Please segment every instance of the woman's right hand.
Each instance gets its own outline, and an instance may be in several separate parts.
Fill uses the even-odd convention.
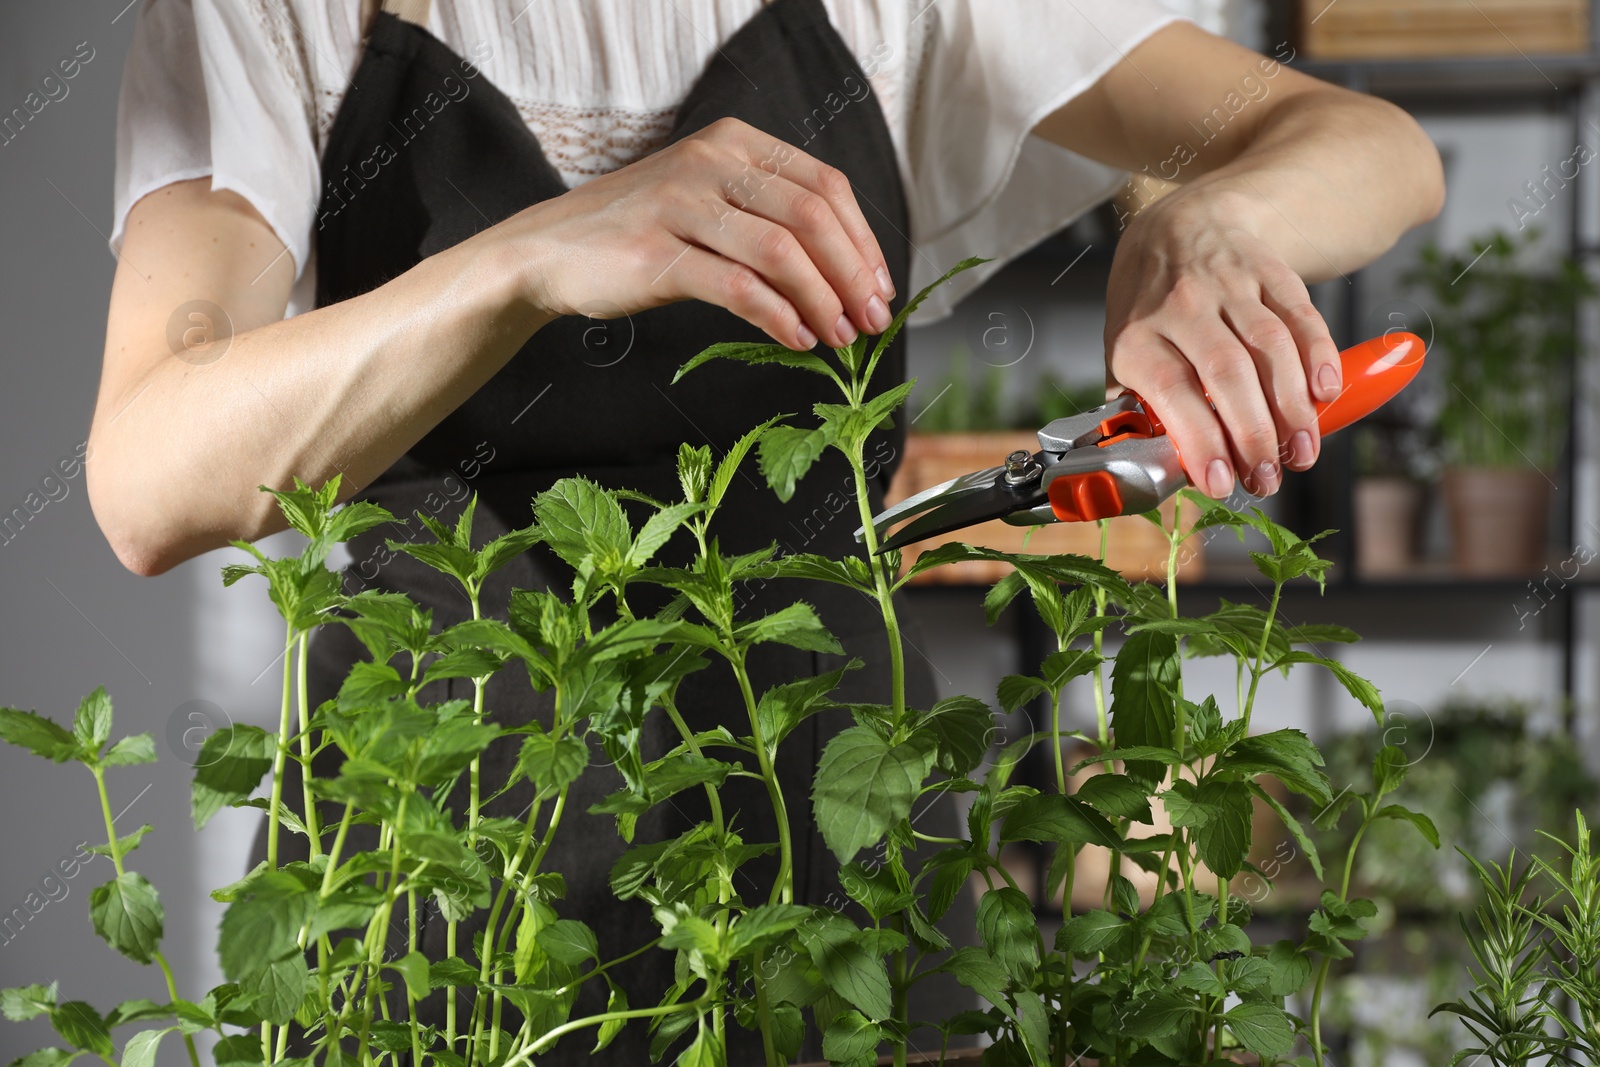
[[[639,161],[524,210],[507,223],[525,269],[521,288],[528,303],[545,314],[611,318],[685,299],[699,299],[726,308],[792,349],[809,350],[820,340],[835,348],[847,345],[861,332],[880,333],[891,320],[888,304],[894,293],[885,259],[844,174],[800,150],[735,119],[723,119]]]

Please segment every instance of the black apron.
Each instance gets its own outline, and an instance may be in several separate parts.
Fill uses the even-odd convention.
[[[418,509],[453,523],[469,492],[476,492],[475,544],[532,522],[532,496],[573,473],[668,500],[680,497],[674,463],[679,443],[710,444],[718,457],[747,430],[775,414],[790,413],[809,426],[814,401],[840,402],[831,380],[790,369],[716,363],[671,384],[676,368],[710,343],[768,338],[722,308],[691,300],[605,323],[579,317],[559,318],[538,331],[506,366],[361,493],[410,525],[379,527],[353,540],[345,587],[404,591],[447,627],[471,616],[467,600],[451,580],[382,545],[422,534]],[[328,138],[316,249],[318,306],[357,296],[528,206],[568,190],[512,103],[483,76],[422,28],[380,11]],[[731,115],[846,172],[880,244],[901,301],[908,287],[908,216],[893,146],[879,104],[865,96],[870,84],[817,0],[775,0],[719,48],[677,113],[672,142]],[[785,552],[855,553],[858,519],[848,465],[830,449],[781,505],[748,460],[712,527],[726,554],[778,543]],[[613,899],[606,876],[624,847],[611,816],[587,814],[588,807],[623,784],[615,769],[595,765],[574,786],[544,870],[564,873],[569,891],[557,910],[594,928],[607,960],[659,935],[646,904]],[[841,700],[886,703],[889,691],[886,641],[874,602],[840,586],[788,580],[749,590],[745,618],[806,599],[864,669],[847,674]],[[798,901],[841,907],[836,864],[810,821],[809,783],[825,742],[849,721],[841,711],[812,718],[785,742],[778,769],[790,806]],[[691,727],[749,731],[744,706],[726,665],[714,664],[683,682],[678,702]],[[570,570],[539,545],[484,584],[483,614],[504,619],[512,588],[570,590]],[[312,706],[334,695],[352,664],[368,655],[346,627],[327,624],[312,638],[308,685]],[[532,692],[524,672],[509,667],[487,683],[486,716],[501,724],[549,721],[551,695]],[[754,691],[842,666],[846,658],[763,644],[749,658]],[[775,822],[760,782],[730,778],[722,802],[747,843],[776,841]],[[704,797],[692,789],[639,819],[636,843],[673,837],[708,818]],[[672,952],[640,956],[618,974],[633,1007],[653,1006],[672,981]],[[902,612],[907,634],[907,700],[928,708],[936,697],[916,628]],[[876,508],[899,456],[903,432],[883,431],[867,445]],[[630,1024],[604,1054],[618,1063],[646,1063],[649,1036],[643,1024]],[[515,738],[492,746],[483,761],[484,795],[494,792],[515,763]],[[739,889],[746,902],[764,902],[777,865],[770,857],[747,864]],[[645,758],[661,755],[679,741],[665,714],[646,718]],[[538,1058],[542,1065],[588,1060],[594,1035],[582,1032]],[[729,1025],[730,1064],[761,1062],[759,1036]],[[432,959],[444,956],[446,923],[432,907],[423,918],[420,942]],[[473,697],[470,679],[431,683],[419,696],[428,701]],[[904,379],[904,345],[896,341],[876,375],[880,389]],[[531,797],[518,787],[485,807],[485,815],[519,817]],[[955,825],[950,804],[919,814],[918,828],[945,836]],[[573,1017],[604,1010],[604,983],[590,982]],[[446,989],[420,1003],[423,1022],[443,1026]],[[458,952],[467,957],[485,915],[458,925]],[[685,562],[693,542],[683,534],[662,553],[668,562]],[[304,858],[304,840],[291,835],[280,843],[287,859]],[[347,849],[372,848],[372,837],[356,827]],[[466,808],[465,783],[447,803],[460,819]],[[643,589],[629,601],[640,615],[653,608]],[[458,999],[458,1026],[470,1017],[470,995]],[[332,749],[317,774],[338,773]],[[821,1059],[814,1034],[802,1056]],[[507,1005],[508,1029],[521,1022]]]

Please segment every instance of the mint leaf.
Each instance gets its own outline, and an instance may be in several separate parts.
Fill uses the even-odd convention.
[[[58,763],[78,757],[82,749],[76,737],[52,720],[35,712],[0,706],[0,739]]]
[[[245,895],[230,903],[221,922],[218,951],[224,974],[235,980],[298,951],[297,938],[300,929],[310,917],[315,906],[316,892],[290,870],[263,871],[250,882]]]
[[[884,1034],[879,1025],[867,1019],[854,1009],[837,1016],[827,1027],[823,1039],[823,1055],[830,1063],[841,1064],[863,1059],[874,1053]]]
[[[126,835],[119,836],[117,843],[117,851],[119,855],[125,856],[138,847],[145,835],[154,828],[150,824],[145,824]],[[97,855],[109,856],[113,854],[110,842],[100,845],[88,846],[87,851]]]
[[[1087,778],[1078,788],[1074,796],[1079,800],[1114,818],[1125,818],[1140,823],[1154,825],[1147,792],[1131,780],[1116,774],[1102,773]]]
[[[568,735],[558,738],[540,731],[528,735],[524,740],[518,759],[518,766],[541,791],[554,793],[571,784],[587,766],[589,758],[588,747],[578,738]]]
[[[23,1021],[53,1011],[57,1003],[57,986],[53,983],[48,986],[36,984],[0,990],[0,1014],[10,1021]]]
[[[1058,931],[1055,943],[1056,949],[1078,956],[1091,956],[1112,949],[1127,940],[1134,931],[1134,925],[1110,912],[1096,909],[1071,918]]]
[[[203,743],[197,760],[191,798],[192,817],[196,829],[201,829],[220,808],[246,800],[259,786],[264,776],[270,771],[276,749],[276,737],[250,724],[232,724],[210,734]]]
[[[846,671],[860,668],[862,664],[859,659],[852,659],[844,667],[819,675],[772,687],[761,696],[757,709],[757,718],[761,725],[763,738],[770,752],[775,752],[779,744],[802,722],[811,715],[835,705],[828,695],[840,684]]]
[[[120,1063],[121,1067],[155,1067],[157,1050],[163,1037],[178,1027],[140,1031],[129,1039],[124,1047]]]
[[[1440,839],[1438,831],[1434,823],[1427,815],[1408,809],[1396,804],[1390,804],[1379,809],[1373,814],[1373,819],[1395,819],[1410,822],[1435,850],[1440,847]]]
[[[1078,844],[1089,843],[1112,847],[1121,843],[1111,824],[1100,814],[1076,798],[1057,794],[1038,794],[1024,798],[1008,811],[1002,823],[1000,837],[1001,841],[1049,841],[1061,844]]]
[[[560,558],[574,568],[582,568],[586,557],[593,555],[595,568],[604,571],[620,565],[626,556],[630,541],[630,529],[627,518],[615,497],[595,483],[585,478],[573,477],[558,480],[553,486],[536,497],[533,508],[545,541]]]
[[[122,766],[153,763],[158,761],[150,734],[139,734],[125,737],[116,742],[100,759],[101,766]]]
[[[807,370],[830,377],[839,382],[838,376],[823,359],[809,351],[797,351],[775,343],[725,342],[710,346],[693,357],[679,368],[673,379],[674,385],[692,370],[715,359],[728,359],[753,365],[777,365]]]
[[[613,1041],[626,1025],[627,1020],[622,1018],[610,1018],[598,1028],[596,1045],[591,1051],[591,1055],[600,1052]],[[629,1003],[624,990],[612,981],[610,975],[605,976],[609,989],[606,1014],[613,1015],[629,1011]]]
[[[1028,978],[1039,963],[1037,927],[1031,902],[1019,890],[1005,886],[986,892],[980,901],[977,912],[977,927],[980,938],[994,958],[1020,979]]]
[[[1284,668],[1297,664],[1307,663],[1321,665],[1330,671],[1350,695],[1370,710],[1378,723],[1382,725],[1384,714],[1384,704],[1380,693],[1372,683],[1350,671],[1345,665],[1335,660],[1299,650],[1294,650],[1274,661],[1272,665],[1274,669]]]
[[[936,757],[938,768],[953,777],[965,776],[980,765],[997,731],[994,713],[988,704],[967,695],[941,699],[921,719],[919,725],[930,728],[937,741]]]
[[[1249,1002],[1239,1004],[1227,1011],[1223,1017],[1229,1028],[1244,1048],[1261,1056],[1277,1056],[1289,1052],[1295,1041],[1294,1027],[1288,1016],[1281,1008],[1268,1004]]]
[[[778,611],[738,627],[734,633],[735,638],[742,646],[765,642],[776,642],[809,651],[840,654],[844,651],[835,637],[824,628],[811,606],[803,602],[796,602]]]
[[[815,819],[825,841],[841,863],[850,861],[861,849],[879,841],[891,827],[907,817],[928,768],[928,751],[908,741],[892,747],[868,727],[856,726],[842,731],[829,742],[818,765],[812,793]]]
[[[1140,632],[1129,636],[1116,656],[1112,674],[1112,698],[1110,716],[1116,747],[1141,746],[1171,747],[1176,727],[1175,710],[1170,692],[1178,687],[1180,672],[1176,642],[1172,635],[1155,632]],[[1164,766],[1152,761],[1128,760],[1125,772],[1130,779],[1147,788],[1154,788],[1165,776]]]
[[[241,976],[239,983],[241,992],[254,998],[249,1005],[266,1021],[280,1025],[286,1024],[292,1019],[305,996],[309,982],[307,963],[303,955],[296,952],[283,958],[264,965]]]
[[[797,481],[808,471],[826,446],[826,436],[821,429],[807,429],[785,426],[773,426],[763,434],[758,449],[758,464],[760,471],[781,502],[787,502],[792,498]]]
[[[1321,769],[1323,758],[1309,738],[1298,730],[1284,729],[1267,733],[1244,737],[1231,746],[1230,751],[1218,758],[1214,769],[1231,771],[1247,778],[1262,774],[1270,774],[1276,777],[1289,789],[1307,797],[1319,806],[1327,804],[1331,799],[1328,779]]]
[[[112,724],[112,703],[104,687],[100,686],[81,701],[75,713],[73,734],[82,750],[88,755],[97,755],[109,737]]]
[[[50,1013],[51,1024],[61,1037],[76,1048],[108,1058],[114,1055],[114,1047],[104,1020],[93,1006],[84,1001],[72,1001],[61,1004]]]
[[[1214,781],[1203,783],[1195,792],[1194,807],[1207,813],[1206,821],[1194,828],[1194,838],[1199,856],[1209,869],[1220,878],[1231,879],[1242,867],[1250,845],[1253,811],[1250,792],[1243,783]]]
[[[1385,745],[1375,755],[1373,767],[1375,794],[1380,798],[1398,789],[1405,779],[1409,768],[1409,762],[1404,751],[1397,746]]]
[[[96,932],[112,947],[125,956],[140,963],[150,963],[159,946],[163,931],[163,913],[156,890],[142,875],[130,871],[91,891],[90,914]]]
[[[727,1067],[724,1048],[714,1029],[701,1027],[696,1038],[676,1060],[676,1067]]]

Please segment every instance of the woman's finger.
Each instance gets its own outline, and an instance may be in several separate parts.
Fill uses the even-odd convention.
[[[817,336],[808,328],[794,305],[751,267],[685,242],[674,258],[660,273],[656,286],[663,300],[698,299],[724,308],[761,329],[779,343],[796,350],[809,350],[817,344]]]
[[[724,120],[707,130],[738,146],[742,156],[758,175],[780,176],[817,194],[826,201],[872,274],[876,292],[886,302],[894,296],[894,289],[882,250],[857,201],[853,187],[845,174],[803,151],[749,125],[735,120]]]
[[[834,286],[822,275],[810,249],[788,228],[760,215],[729,205],[714,218],[708,213],[693,213],[688,217],[696,222],[680,231],[680,235],[726,258],[750,267],[798,309],[807,326],[830,346],[842,347],[854,341],[858,331],[845,311]]]
[[[1293,336],[1284,322],[1252,296],[1236,296],[1224,310],[1224,318],[1253,358],[1276,428],[1280,462],[1297,470],[1309,468],[1316,460],[1320,445],[1316,416],[1306,378],[1305,364]]]
[[[1337,399],[1344,387],[1339,349],[1331,337],[1327,324],[1312,302],[1303,280],[1292,271],[1285,269],[1264,274],[1261,289],[1261,300],[1288,328],[1297,345],[1311,395],[1319,402],[1327,403]]]
[[[1152,331],[1127,331],[1113,343],[1109,363],[1115,383],[1134,391],[1161,421],[1178,452],[1191,483],[1217,500],[1230,496],[1235,484],[1234,463],[1223,428],[1189,360],[1164,337]]]
[[[880,294],[875,273],[848,233],[834,207],[822,195],[783,176],[768,179],[747,200],[735,200],[732,206],[777,224],[796,237],[810,259],[830,285],[848,319],[838,325],[838,331],[817,330],[825,337],[832,332],[852,338],[857,330],[879,334],[892,320],[885,298]]]
[[[1256,495],[1269,495],[1277,490],[1281,481],[1277,431],[1254,359],[1219,317],[1187,320],[1167,337],[1193,367],[1224,428],[1227,439],[1239,461],[1238,472],[1245,488]]]

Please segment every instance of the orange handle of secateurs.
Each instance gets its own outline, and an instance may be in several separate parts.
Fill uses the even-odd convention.
[[[1395,396],[1413,380],[1423,364],[1426,346],[1421,338],[1408,332],[1395,331],[1369,340],[1341,352],[1342,390],[1334,400],[1317,404],[1319,433],[1325,436],[1350,425],[1376,410]]]
[[[1384,405],[1413,380],[1423,364],[1426,345],[1416,334],[1396,331],[1376,337],[1341,352],[1342,388],[1335,400],[1317,403],[1319,434],[1326,436],[1355,422]],[[1088,521],[1123,514],[1124,504],[1117,478],[1108,470],[1087,470],[1055,478],[1046,489],[1055,517],[1062,522]],[[1100,447],[1115,446],[1120,440],[1166,435],[1158,417],[1146,407],[1144,413],[1122,412],[1100,423]]]

